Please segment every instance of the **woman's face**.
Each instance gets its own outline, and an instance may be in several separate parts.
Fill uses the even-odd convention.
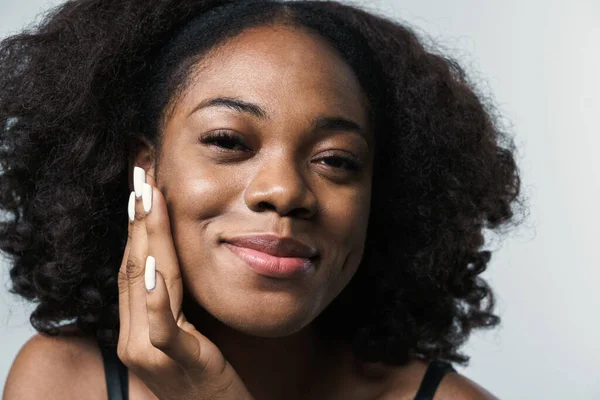
[[[280,25],[247,30],[233,40],[221,46],[193,70],[190,84],[165,121],[158,165],[157,185],[165,194],[184,283],[189,296],[220,321],[237,330],[257,336],[276,337],[292,334],[310,323],[343,289],[356,271],[363,253],[370,206],[372,169],[372,132],[368,123],[367,102],[352,71],[329,45],[317,35]],[[317,251],[317,256],[309,261],[301,260],[309,255],[296,255],[296,260],[277,258],[230,245],[234,238],[264,234],[296,239]],[[304,267],[287,275],[273,276],[248,264],[245,258],[296,268],[302,263]],[[272,250],[277,250],[278,244],[258,241]],[[231,137],[213,137],[216,131],[222,131]],[[282,245],[278,249],[285,252],[287,247]]]

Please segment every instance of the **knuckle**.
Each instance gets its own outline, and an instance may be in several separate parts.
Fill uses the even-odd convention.
[[[143,356],[144,352],[133,349],[129,346],[128,346],[120,352],[123,354],[118,356],[123,362],[125,364],[131,368],[139,367],[144,364],[144,360]]]
[[[201,347],[200,345],[197,345],[194,349],[192,353],[191,352],[191,357],[197,365],[200,365],[201,363],[202,352]]]
[[[199,363],[200,367],[198,372],[199,374],[203,374],[211,370],[213,362],[212,363],[213,358],[214,357],[209,354],[208,354],[203,362],[199,361]],[[200,357],[197,359],[200,360]]]
[[[142,221],[144,220],[146,215],[144,210],[142,209],[140,212],[136,207],[136,210],[134,220],[137,221]]]
[[[127,354],[125,350],[125,346],[119,344],[117,347],[117,355],[120,360],[124,363],[128,362]]]
[[[128,290],[127,286],[128,284],[128,277],[126,272],[122,269],[121,268],[118,272],[118,276],[117,277],[119,292],[120,294]]]
[[[173,339],[173,335],[168,331],[164,329],[156,329],[150,331],[149,336],[151,344],[155,347],[162,350],[167,350],[171,345]]]
[[[217,387],[217,393],[224,396],[229,394],[232,390],[234,386],[235,382],[232,378],[226,380],[219,385]]]
[[[130,256],[127,261],[126,264],[126,275],[129,279],[133,279],[137,278],[143,274],[144,270],[142,267],[142,263],[140,259],[139,258],[134,256]]]
[[[181,284],[181,276],[180,272],[177,271],[173,276],[169,278],[169,282],[167,283],[166,283],[169,293],[173,293],[175,289],[179,287]]]

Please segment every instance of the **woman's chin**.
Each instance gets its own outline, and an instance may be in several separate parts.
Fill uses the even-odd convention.
[[[315,301],[322,296],[295,286],[286,289],[270,290],[242,284],[235,285],[235,279],[232,279],[225,285],[212,281],[201,287],[195,287],[184,296],[187,300],[187,309],[191,312],[198,311],[202,314],[206,312],[226,326],[249,335],[274,338],[288,336],[300,330],[310,324],[323,308]],[[199,314],[199,324],[202,325],[201,320],[205,318]]]
[[[273,305],[270,307],[253,307],[247,303],[246,305],[223,305],[214,310],[208,310],[212,315],[224,324],[231,328],[248,335],[270,338],[283,337],[292,335],[311,323],[314,318],[308,311],[295,308],[283,308]]]
[[[270,324],[259,324],[256,323],[252,324],[247,324],[236,326],[228,325],[232,328],[247,335],[265,338],[280,338],[289,336],[301,330],[304,326],[293,325]]]

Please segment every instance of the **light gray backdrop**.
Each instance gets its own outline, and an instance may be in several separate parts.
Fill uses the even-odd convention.
[[[600,235],[600,132],[598,120],[600,113],[600,50],[600,1],[513,0],[491,1],[459,0],[380,0],[362,3],[408,23],[443,45],[449,54],[459,58],[473,77],[483,79],[480,89],[494,97],[517,139],[524,191],[530,198],[531,214],[525,226],[502,242],[494,241],[485,246],[496,250],[484,276],[493,286],[499,299],[498,312],[504,321],[496,331],[475,333],[464,349],[472,356],[469,367],[457,369],[503,399],[600,399],[600,298],[597,287],[600,283],[600,263],[596,257]],[[13,360],[21,346],[35,331],[29,326],[28,317],[33,307],[8,294],[8,265],[0,265],[0,393]],[[0,0],[0,38],[13,33],[30,22],[42,11],[61,2],[57,0]]]

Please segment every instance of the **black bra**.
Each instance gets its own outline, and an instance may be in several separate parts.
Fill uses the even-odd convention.
[[[114,348],[107,348],[100,346],[103,358],[108,395],[108,400],[128,400],[128,375],[126,366],[121,361],[118,357]],[[440,382],[446,373],[451,372],[456,372],[451,364],[443,361],[435,360],[430,363],[427,369],[414,400],[432,400],[435,392]]]
[[[100,346],[104,364],[105,375],[107,387],[108,397],[109,400],[128,400],[128,372],[127,368],[118,357],[116,352],[116,348],[109,348]]]
[[[450,363],[438,360],[435,360],[430,363],[422,380],[418,391],[414,399],[415,400],[432,400],[435,392],[445,374],[449,372],[457,372]]]

